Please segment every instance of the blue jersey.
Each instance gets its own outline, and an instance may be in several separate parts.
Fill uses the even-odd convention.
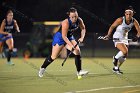
[[[5,20],[5,25],[4,32],[12,33],[12,32],[14,29],[14,21],[13,19],[9,25],[6,19]],[[11,38],[13,38],[12,35],[8,36],[10,35],[0,34],[0,42],[3,42]]]
[[[14,29],[14,20],[12,20],[8,25],[8,22],[5,18],[5,25],[6,23],[4,30],[5,32],[12,33],[12,32]]]
[[[67,35],[67,37],[71,42],[71,40],[75,40],[74,36],[73,35],[74,31],[78,29],[79,27],[79,19],[77,19],[77,20],[73,25],[72,22],[69,17],[68,19],[69,27]],[[62,37],[62,25],[59,30],[57,31],[59,32],[56,32],[53,38],[52,46],[53,44],[53,46],[57,44],[60,46],[60,45],[64,45],[65,43],[65,42]]]
[[[69,17],[68,19],[69,27],[67,35],[67,37],[71,37],[73,35],[74,31],[76,31],[79,27],[79,23],[80,25],[79,21],[79,17],[77,20],[73,25],[72,22]],[[62,25],[59,30],[61,33],[62,29]]]

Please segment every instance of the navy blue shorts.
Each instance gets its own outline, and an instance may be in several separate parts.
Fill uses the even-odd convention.
[[[10,36],[4,34],[0,34],[0,42],[3,42],[11,38],[13,38],[11,34]]]
[[[60,32],[56,32],[53,37],[52,47],[53,46],[57,44],[60,46],[66,44],[62,37],[62,34]],[[72,36],[67,38],[70,40],[71,42],[71,40],[75,40],[74,36],[72,35]]]

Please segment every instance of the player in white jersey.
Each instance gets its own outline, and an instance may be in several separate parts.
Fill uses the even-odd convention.
[[[119,25],[116,29],[115,33],[113,35],[113,40],[116,48],[117,43],[121,43],[121,42],[125,44],[126,45],[128,45],[128,32],[130,31],[134,24],[134,20],[133,16],[129,24],[126,23],[126,17],[124,16],[122,17],[121,18],[122,24]]]
[[[134,25],[137,31],[137,35],[133,40],[133,41],[137,41],[140,36],[140,27],[138,21],[134,18],[133,17],[133,16],[135,12],[132,7],[133,6],[129,6],[125,11],[125,16],[121,17],[117,19],[116,20],[110,27],[108,31],[108,33],[105,37],[105,40],[109,40],[109,36],[110,37],[112,32],[114,29],[115,27],[116,29],[116,30],[114,34],[113,35],[113,41],[115,45],[115,47],[120,51],[114,56],[113,57],[113,65],[114,63],[113,71],[117,73],[117,74],[121,74],[124,73],[120,71],[120,67],[124,61],[125,61],[128,54],[128,33]]]

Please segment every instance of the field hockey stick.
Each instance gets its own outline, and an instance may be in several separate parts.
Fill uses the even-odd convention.
[[[105,40],[105,36],[98,36],[98,38],[96,39],[101,40]],[[132,39],[120,39],[121,40],[125,40],[132,41]],[[107,39],[110,40],[116,40],[112,38],[111,38]],[[119,39],[115,39],[117,40],[119,40]]]
[[[80,44],[79,40],[78,42],[74,47],[73,49],[72,47],[72,49],[64,60],[63,59],[62,66],[63,66],[67,59],[73,52],[76,47],[76,46]]]

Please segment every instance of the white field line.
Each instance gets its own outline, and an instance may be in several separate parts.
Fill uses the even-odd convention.
[[[109,87],[99,88],[86,90],[77,91],[69,92],[64,92],[67,93],[79,93],[90,92],[102,90],[117,89],[120,89],[127,88],[140,87],[140,85],[136,85],[134,86],[126,86],[114,87]]]

